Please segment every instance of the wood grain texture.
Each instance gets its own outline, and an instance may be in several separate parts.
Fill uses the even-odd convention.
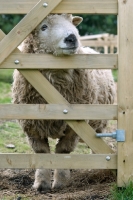
[[[11,69],[15,68],[20,69],[64,69],[80,69],[78,68],[87,69],[117,69],[117,55],[109,54],[111,55],[103,54],[99,54],[77,55],[60,57],[56,57],[52,55],[47,54],[43,55],[28,54],[20,53],[12,53],[0,66],[0,68],[7,69],[11,68]],[[14,62],[15,60],[19,60],[19,64],[16,65]],[[45,62],[45,66],[44,64]]]
[[[117,0],[72,0],[74,1],[68,0],[64,0],[51,12],[54,13],[88,13],[92,14],[96,13],[97,14],[117,14],[118,12],[118,4]],[[29,12],[32,8],[34,6],[38,3],[38,0],[0,0],[0,13],[9,14],[13,13],[16,14],[24,14]],[[55,0],[53,2],[54,4]]]
[[[44,98],[48,103],[55,104],[65,104],[70,105],[67,101],[67,100],[63,98],[63,97],[49,82],[38,70],[19,70],[20,72],[29,82]],[[98,138],[95,137],[95,132],[90,125],[89,125],[84,121],[66,121],[69,126],[76,132],[95,153],[113,153],[113,151],[108,145],[104,143],[102,139]]]
[[[38,168],[53,169],[57,168],[55,169],[116,169],[117,167],[117,156],[115,155],[110,155],[110,161],[106,161],[106,156],[108,156],[108,154],[102,155],[84,155],[86,154],[80,155],[76,155],[56,154],[9,154],[0,154],[0,160],[1,160],[0,164],[0,168],[19,168],[17,169],[28,168],[36,169]]]
[[[8,35],[4,37],[0,43],[0,63],[2,63],[10,54],[28,35],[49,13],[61,2],[61,0],[57,0],[51,1],[53,0],[47,0],[47,2],[49,6],[46,8],[43,7],[43,2],[44,4],[45,0],[40,0],[38,4],[23,18],[15,28],[10,31]],[[8,7],[10,6],[7,3]],[[38,14],[39,12],[39,16]]]
[[[66,120],[81,120],[90,119],[94,120],[105,119],[111,119],[116,120],[117,118],[117,105],[94,105],[76,104],[72,104],[68,105],[64,104],[34,104],[19,104],[15,105],[9,104],[0,104],[0,119],[50,119],[55,120],[59,119]],[[65,109],[69,112],[66,114],[62,113]]]
[[[119,31],[118,29],[119,37],[119,54],[118,61],[119,65],[118,82],[118,128],[120,129],[124,129],[126,133],[126,141],[124,142],[118,143],[118,162],[117,160],[118,168],[118,178],[117,182],[119,187],[127,185],[129,180],[133,180],[133,22],[133,1],[131,0],[126,1],[120,0],[119,1]]]

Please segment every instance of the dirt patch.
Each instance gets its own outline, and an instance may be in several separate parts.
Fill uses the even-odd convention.
[[[50,193],[41,194],[33,190],[32,187],[34,179],[34,170],[13,170],[10,169],[6,170],[0,170],[0,200],[5,199],[7,198],[4,197],[8,197],[7,199],[14,200],[21,200],[25,199],[32,200],[82,200],[98,200],[102,199],[107,200],[110,192],[110,187],[115,180],[116,182],[116,178],[113,173],[109,170],[71,170],[71,178],[66,187],[60,190],[53,190],[52,189]]]

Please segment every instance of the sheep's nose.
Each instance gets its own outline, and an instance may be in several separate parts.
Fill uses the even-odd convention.
[[[70,34],[69,36],[65,38],[64,42],[70,46],[75,46],[76,42],[77,44],[77,39],[75,35],[74,34]]]

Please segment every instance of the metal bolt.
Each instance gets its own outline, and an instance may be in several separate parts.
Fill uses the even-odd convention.
[[[67,108],[66,110],[65,108],[63,111],[64,114],[67,114],[68,112]]]
[[[109,161],[110,161],[111,157],[110,156],[106,156],[106,160]]]
[[[15,60],[14,62],[15,64],[19,64],[19,60]]]
[[[44,7],[46,8],[48,5],[48,3],[44,3],[43,6]]]

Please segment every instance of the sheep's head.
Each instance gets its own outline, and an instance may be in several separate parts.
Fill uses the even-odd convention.
[[[29,37],[30,37],[30,41],[33,45],[30,44],[32,48],[34,48],[33,52],[31,49],[31,52],[40,53],[51,53],[57,55],[62,55],[66,54],[68,55],[76,53],[80,45],[79,36],[78,31],[76,27],[82,21],[82,17],[72,17],[72,15],[68,14],[64,14],[60,15],[48,15],[36,28]],[[28,46],[28,42],[26,42],[27,44]]]

